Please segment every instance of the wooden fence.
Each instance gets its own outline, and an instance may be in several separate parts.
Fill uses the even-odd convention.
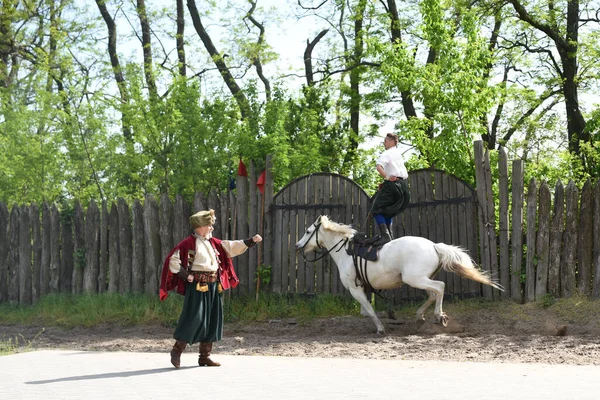
[[[298,258],[291,254],[287,258],[281,251],[285,242],[289,253],[294,241],[292,233],[299,235],[312,221],[306,219],[284,222],[277,212],[288,199],[286,194],[274,195],[270,158],[267,158],[266,179],[263,195],[255,186],[259,173],[250,163],[248,177],[238,176],[236,192],[197,194],[191,204],[178,195],[173,202],[167,195],[157,199],[149,195],[128,205],[123,199],[97,204],[92,200],[86,210],[76,201],[73,210],[59,210],[55,204],[0,206],[0,302],[29,304],[49,293],[138,293],[157,294],[162,262],[170,249],[190,233],[188,218],[196,210],[212,208],[218,213],[214,236],[225,239],[245,238],[255,233],[261,233],[265,239],[260,245],[233,259],[241,282],[233,295],[255,294],[255,277],[258,266],[264,264],[272,266],[272,285],[268,289],[280,292],[313,292],[343,293],[332,263],[325,259],[322,267],[298,266]],[[502,292],[456,280],[451,274],[441,275],[452,295],[479,295],[490,299],[502,297],[522,301],[532,301],[548,294],[557,297],[567,297],[576,293],[596,297],[600,297],[600,182],[587,182],[580,191],[572,181],[565,187],[558,181],[552,191],[547,183],[531,180],[525,188],[522,160],[513,161],[510,181],[505,151],[500,150],[497,187],[498,199],[494,193],[489,154],[480,142],[475,142],[476,182],[476,221],[462,216],[460,209],[448,206],[447,213],[427,206],[434,200],[425,188],[447,181],[436,172],[417,171],[412,173],[409,182],[414,193],[412,207],[396,220],[396,235],[418,234],[433,240],[465,245],[484,269],[500,280],[506,291]],[[316,179],[324,190],[319,195],[354,206],[365,202],[354,198],[364,194],[351,184],[329,187],[325,182],[335,182],[331,180]],[[416,291],[404,288],[388,295],[391,300],[424,296]],[[355,223],[342,217],[355,218],[353,213],[339,214],[340,222]],[[439,226],[459,228],[445,232]]]

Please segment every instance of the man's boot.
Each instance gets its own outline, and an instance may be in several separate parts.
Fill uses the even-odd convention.
[[[380,246],[385,244],[391,241],[391,234],[386,224],[385,223],[383,224],[379,224],[378,227],[381,233],[380,238],[372,245],[376,246]]]
[[[389,232],[390,238],[392,240],[394,239],[392,227],[392,223],[388,224],[386,224],[388,232]]]
[[[199,350],[199,358],[198,362],[199,366],[206,366],[217,367],[221,365],[220,363],[212,361],[210,358],[209,359],[212,349],[213,342],[201,342]]]
[[[186,348],[187,346],[187,342],[182,340],[177,340],[174,345],[173,348],[170,353],[171,358],[171,362],[174,367],[178,369],[180,366],[180,359],[181,355]]]

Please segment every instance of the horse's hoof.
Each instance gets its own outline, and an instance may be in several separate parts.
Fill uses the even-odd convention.
[[[417,329],[419,329],[424,325],[425,321],[425,319],[423,318],[415,320]]]
[[[378,330],[376,334],[379,336],[385,336],[386,332],[385,334],[385,330]]]
[[[446,314],[442,314],[438,319],[437,323],[441,324],[443,327],[447,327],[449,319],[449,318]]]

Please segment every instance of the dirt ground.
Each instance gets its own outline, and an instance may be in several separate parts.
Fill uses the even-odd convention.
[[[218,354],[305,357],[329,357],[423,360],[469,361],[478,362],[509,362],[563,364],[600,364],[600,323],[595,317],[587,318],[576,310],[559,313],[536,306],[529,307],[516,305],[506,312],[500,312],[496,309],[472,311],[446,308],[451,323],[445,328],[427,321],[419,327],[410,316],[379,315],[386,329],[386,336],[375,335],[375,328],[370,318],[351,316],[319,319],[308,322],[286,319],[250,323],[225,323],[223,342],[216,343],[213,352],[217,360]],[[57,349],[150,352],[165,352],[166,358],[173,343],[172,336],[173,328],[158,325],[126,327],[104,325],[88,329],[78,328],[67,330],[55,327],[0,326],[0,341],[20,344],[19,351],[50,348]],[[196,344],[185,352],[191,354],[198,351]]]

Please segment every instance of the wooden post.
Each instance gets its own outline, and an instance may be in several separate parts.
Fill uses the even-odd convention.
[[[579,215],[577,257],[577,287],[580,294],[586,296],[591,295],[592,289],[592,267],[593,245],[593,191],[591,181],[588,179],[584,185],[581,195]]]
[[[501,294],[502,298],[506,298],[510,297],[510,266],[509,243],[509,216],[508,212],[509,200],[508,169],[506,151],[502,146],[499,150],[499,233],[500,247],[499,252],[500,266],[500,283],[506,290]]]
[[[19,215],[19,269],[19,303],[22,305],[26,305],[31,304],[32,300],[31,286],[32,282],[31,270],[32,252],[30,226],[30,218],[29,207],[22,204]]]
[[[511,267],[511,283],[510,290],[512,299],[518,302],[522,301],[521,277],[523,257],[523,214],[524,192],[524,164],[522,160],[514,160],[512,167],[512,243],[511,252],[512,256]]]
[[[86,250],[86,264],[83,279],[83,291],[87,293],[98,293],[99,258],[100,243],[100,217],[99,210],[94,200],[92,199],[88,207],[86,214],[85,236]]]
[[[549,247],[551,211],[551,196],[549,188],[545,181],[539,188],[538,229],[536,243],[537,264],[535,284],[535,298],[538,300],[548,293],[548,278],[549,256]]]
[[[537,188],[537,183],[534,177],[530,181],[528,188],[527,203],[527,236],[526,243],[527,247],[526,260],[526,282],[525,299],[527,303],[535,300],[535,284],[536,278],[534,261],[536,252],[536,230]]]
[[[564,221],[564,209],[565,205],[564,196],[564,187],[559,179],[555,185],[554,194],[554,202],[550,232],[550,245],[549,254],[548,277],[548,292],[555,297],[560,297],[560,278],[563,234],[565,226]]]
[[[576,287],[575,275],[577,256],[577,243],[578,239],[577,230],[577,224],[579,192],[577,187],[573,181],[570,181],[566,189],[566,221],[564,237],[561,278],[561,297],[569,298],[575,293]]]

